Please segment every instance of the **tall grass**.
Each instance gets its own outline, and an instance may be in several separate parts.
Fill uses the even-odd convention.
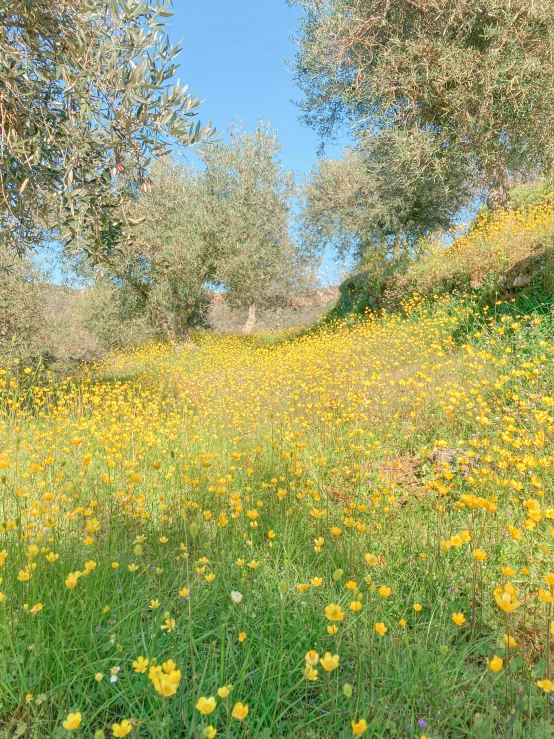
[[[530,737],[549,736],[552,717],[551,680],[552,517],[554,321],[548,311],[519,315],[511,303],[480,311],[474,304],[443,297],[429,305],[407,300],[403,314],[368,319],[348,328],[340,323],[268,346],[235,337],[203,339],[196,350],[176,355],[160,344],[119,354],[60,383],[15,364],[1,374],[0,470],[3,510],[1,518],[0,724],[5,737],[123,736],[146,737],[348,737]],[[329,620],[333,603],[343,618]],[[497,603],[520,604],[507,613]],[[139,656],[150,661],[143,673]]]

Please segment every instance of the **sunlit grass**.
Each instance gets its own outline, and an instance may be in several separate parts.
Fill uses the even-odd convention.
[[[404,314],[370,318],[348,329],[340,323],[269,345],[235,337],[202,339],[197,349],[176,354],[162,344],[113,355],[105,362],[61,383],[14,364],[1,374],[0,467],[3,507],[1,532],[0,721],[6,737],[124,736],[147,737],[345,737],[363,733],[380,737],[547,736],[552,716],[550,641],[554,595],[552,469],[554,458],[553,321],[549,313],[517,316],[511,306],[499,305],[494,316],[445,297],[430,307],[407,300]]]

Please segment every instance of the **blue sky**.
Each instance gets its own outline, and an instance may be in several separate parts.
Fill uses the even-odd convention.
[[[169,20],[168,31],[174,43],[183,38],[183,49],[180,59],[179,77],[197,97],[206,100],[199,110],[202,123],[210,118],[219,130],[223,130],[229,119],[240,117],[247,129],[254,128],[259,118],[270,122],[279,132],[283,144],[282,159],[286,168],[298,172],[309,172],[317,157],[316,152],[319,143],[315,132],[299,122],[299,110],[292,101],[301,99],[301,92],[293,82],[291,73],[284,62],[293,60],[296,48],[290,36],[296,31],[299,12],[298,6],[289,7],[284,0],[208,0],[204,2],[187,0],[174,0],[173,7],[174,16]],[[337,156],[340,150],[335,146],[325,150],[328,155]]]
[[[293,101],[301,99],[302,93],[293,82],[292,75],[285,62],[293,62],[296,46],[290,37],[295,33],[300,12],[297,6],[288,6],[285,0],[173,0],[173,14],[165,28],[174,44],[182,40],[182,51],[178,61],[180,65],[177,75],[181,83],[189,85],[189,90],[205,102],[199,108],[199,119],[205,124],[210,118],[219,131],[223,132],[229,119],[239,118],[247,129],[253,129],[260,118],[271,123],[278,130],[283,144],[282,159],[284,166],[297,174],[308,173],[317,159],[318,138],[314,132],[299,121],[300,111]],[[341,279],[332,253],[324,256],[323,279],[334,283]],[[341,146],[326,146],[326,156],[339,157]],[[58,271],[54,268],[54,281],[60,281]]]
[[[285,63],[293,61],[296,47],[291,37],[296,31],[300,12],[298,6],[288,6],[285,0],[174,0],[172,9],[175,14],[169,20],[167,30],[173,42],[183,41],[178,78],[198,97],[204,100],[199,112],[200,121],[205,124],[210,118],[219,131],[223,132],[229,119],[239,118],[247,129],[253,129],[259,119],[270,122],[278,131],[283,144],[282,159],[284,166],[297,174],[309,173],[317,158],[318,138],[315,132],[300,122],[300,109],[293,103],[303,97],[300,89],[294,84],[292,73]],[[333,254],[325,254],[323,267],[324,281],[336,282],[341,279]],[[340,155],[341,145],[326,146],[325,154],[335,158]]]

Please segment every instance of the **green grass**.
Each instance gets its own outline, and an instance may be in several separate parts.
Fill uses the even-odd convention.
[[[352,737],[351,721],[366,719],[370,737],[550,737],[553,703],[534,683],[547,674],[548,608],[532,595],[552,566],[552,539],[546,517],[518,543],[503,535],[508,522],[523,527],[524,500],[537,494],[530,482],[531,462],[518,471],[525,454],[535,457],[544,488],[543,513],[552,503],[552,434],[533,411],[549,411],[540,398],[553,394],[554,322],[546,307],[540,325],[520,314],[518,304],[501,306],[491,319],[466,302],[439,300],[433,308],[407,308],[406,316],[302,335],[282,343],[206,339],[196,351],[177,356],[156,347],[116,358],[93,373],[58,386],[22,375],[4,376],[0,460],[10,458],[10,466],[0,470],[4,507],[0,549],[8,550],[0,587],[8,596],[0,608],[0,735],[28,737],[111,736],[111,723],[134,718],[133,738],[201,737],[209,723],[224,737]],[[453,464],[451,481],[424,456],[440,439],[495,458],[475,465],[494,469],[494,475],[476,472],[473,484]],[[511,656],[502,641],[506,623],[491,594],[506,563],[514,567],[523,605],[507,621],[520,646]],[[140,655],[160,663],[172,658],[183,675],[176,695],[165,699],[131,664]],[[301,672],[310,649],[340,655],[339,668],[309,683]],[[27,583],[16,580],[31,542],[61,555],[53,564],[38,554],[36,571]],[[462,494],[498,495],[498,513],[458,508]],[[226,683],[234,689],[207,718],[194,709],[199,696],[213,696]],[[336,635],[327,633],[326,605],[339,602],[347,613]],[[383,464],[416,458],[416,472],[390,480]],[[465,529],[471,530],[472,543],[444,553],[440,542]],[[64,579],[90,559],[98,565],[70,591]],[[513,414],[521,449],[506,440],[506,415]],[[84,720],[76,732],[61,727],[68,713],[79,710]],[[229,715],[236,700],[249,704],[249,715],[241,723]],[[91,544],[84,544],[86,522],[96,517],[101,525]],[[477,569],[470,550],[478,545],[487,551],[488,561]],[[494,476],[524,484],[516,504],[513,490],[496,482]],[[492,673],[485,664],[496,653],[506,659],[502,672]],[[301,593],[297,586],[321,576],[324,584]],[[464,612],[467,622],[460,628],[451,621],[453,612]],[[543,448],[532,443],[540,427],[547,432]],[[170,634],[162,630],[167,611],[176,623]],[[259,510],[259,526],[253,527],[246,510]],[[349,611],[349,602],[360,597],[362,611]],[[229,597],[233,589],[245,596],[238,606]],[[383,583],[393,589],[389,599],[378,595]],[[231,495],[241,495],[242,512],[232,506]],[[375,566],[364,561],[366,552],[381,557]],[[39,614],[24,611],[39,601],[45,606]],[[220,511],[226,511],[228,525],[216,526]],[[360,531],[348,524],[348,515],[365,525]],[[350,578],[358,583],[359,595],[345,587]],[[387,624],[385,636],[375,633],[376,622]],[[140,471],[140,482],[129,481],[130,470]],[[326,539],[321,551],[313,551],[317,537]],[[55,514],[58,524],[48,529],[47,516]],[[187,600],[178,594],[184,585],[191,591]],[[110,471],[114,485],[101,480]],[[487,413],[492,424],[478,422]]]

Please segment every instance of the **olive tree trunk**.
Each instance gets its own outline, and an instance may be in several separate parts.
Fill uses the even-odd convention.
[[[242,332],[247,335],[252,333],[256,320],[256,306],[253,304],[248,307],[248,315],[247,320],[243,327]]]
[[[507,173],[503,163],[499,162],[492,165],[487,172],[487,182],[488,188],[487,201],[487,207],[491,212],[501,209],[507,209],[511,207],[511,200],[509,192],[509,181]]]

